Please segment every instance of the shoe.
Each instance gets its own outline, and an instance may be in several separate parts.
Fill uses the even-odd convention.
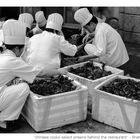
[[[21,124],[19,120],[15,120],[13,121],[7,121],[7,127],[8,131],[13,131],[18,129],[21,128]]]
[[[75,133],[77,132],[71,131],[66,131],[66,133]]]
[[[0,122],[0,133],[5,133],[7,127],[6,122]]]
[[[21,126],[21,124],[19,120],[16,120],[12,121],[7,121],[6,124],[6,128],[0,127],[0,132],[5,133],[9,133],[20,128]]]
[[[8,133],[7,128],[0,127],[0,133]]]

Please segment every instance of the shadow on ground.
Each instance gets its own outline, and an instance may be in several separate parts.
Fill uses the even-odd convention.
[[[41,132],[39,133],[66,133],[67,131],[71,131],[77,133],[127,133],[125,132],[115,128],[98,122],[92,119],[90,114],[88,111],[87,119],[84,121],[73,124],[68,125],[54,129],[49,130]],[[26,121],[22,116],[21,123],[22,123],[22,127],[19,129],[12,132],[10,133],[36,133],[32,128]]]

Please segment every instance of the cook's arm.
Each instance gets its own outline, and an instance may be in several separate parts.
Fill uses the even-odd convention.
[[[106,53],[106,46],[107,42],[106,39],[106,35],[103,33],[98,33],[95,38],[95,45],[93,44],[86,44],[85,48],[84,48],[87,53],[90,54],[94,54],[96,56],[100,56],[98,57],[105,55]]]
[[[92,55],[87,55],[79,57],[78,62],[84,62],[89,60],[98,58],[99,57],[94,55],[90,54]]]
[[[77,47],[76,46],[71,44],[67,41],[65,39],[63,36],[60,36],[60,44],[59,44],[61,52],[65,54],[66,55],[70,56],[74,56],[75,55],[77,51]]]
[[[86,44],[84,43],[78,46],[77,47],[77,52],[84,48],[84,47]],[[91,43],[92,43],[93,40],[92,39],[88,41],[87,44]]]

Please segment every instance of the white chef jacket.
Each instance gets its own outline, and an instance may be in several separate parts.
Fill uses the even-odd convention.
[[[93,54],[99,56],[99,62],[103,62],[107,64],[108,65],[115,67],[118,67],[126,63],[129,59],[129,57],[124,43],[121,37],[117,31],[115,30],[109,25],[105,23],[98,23],[95,30],[95,39],[94,37],[92,44],[94,44],[90,47],[85,46],[85,51],[89,54]]]
[[[71,44],[67,41],[65,40],[63,36],[60,36],[56,34],[45,31],[43,31],[43,33],[35,35],[31,38],[30,39],[27,45],[27,57],[26,61],[31,65],[35,66],[37,65],[43,67],[45,72],[48,70],[60,68],[60,60],[61,62],[60,54],[61,52],[65,54],[65,55],[74,56],[77,51],[77,47],[76,46]]]
[[[8,50],[6,50],[1,54],[0,55],[0,61],[1,59],[0,64],[0,87],[3,86],[10,81],[16,77],[22,78],[24,80],[30,82],[28,83],[32,83],[35,78],[39,73],[40,72],[40,68],[30,66],[23,61],[20,57],[16,57],[14,53],[11,51],[7,49]]]

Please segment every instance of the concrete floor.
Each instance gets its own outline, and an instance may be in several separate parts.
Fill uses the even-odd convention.
[[[73,124],[68,125],[54,129],[48,130],[49,131],[39,132],[42,133],[66,133],[68,131],[73,131],[77,133],[128,133],[126,132],[115,128],[98,122],[94,120],[92,120],[90,113],[88,113],[87,118],[85,121],[80,122]],[[22,126],[21,128],[15,131],[11,132],[12,133],[36,133],[32,128],[25,120],[25,119],[22,118],[21,120]]]

